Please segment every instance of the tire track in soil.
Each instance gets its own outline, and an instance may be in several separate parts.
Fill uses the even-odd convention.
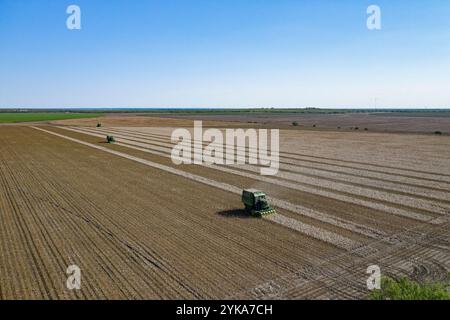
[[[56,225],[57,215],[48,218],[45,222],[39,217],[42,217],[43,213],[52,212],[52,208],[48,206],[42,205],[41,201],[32,195],[26,193],[23,189],[33,190],[28,179],[31,175],[30,171],[27,172],[23,166],[17,168],[14,172],[10,171],[9,173],[10,181],[15,181],[14,187],[20,194],[20,198],[24,203],[28,203],[29,207],[25,210],[20,210],[21,213],[30,212],[31,214],[22,216],[34,219],[30,223],[26,222],[26,225],[34,226],[40,231],[41,237],[38,238],[43,240],[36,241],[39,239],[34,237],[34,242],[44,249],[40,252],[46,251],[47,252],[45,261],[52,261],[56,258],[57,264],[56,269],[50,264],[50,270],[53,270],[53,274],[61,274],[60,280],[60,284],[65,285],[66,275],[65,271],[69,264],[61,260],[62,255],[53,239],[55,236],[60,242],[65,237],[58,235],[58,228]],[[53,284],[52,292],[59,292]],[[41,214],[37,214],[37,209],[41,209]],[[79,291],[73,291],[74,294],[78,295]],[[14,154],[12,148],[8,153]],[[18,161],[14,163],[15,166],[20,162]],[[48,293],[48,288],[43,289]],[[52,233],[47,229],[52,229]],[[40,264],[45,265],[44,261]],[[55,279],[59,277],[51,277]],[[48,270],[48,265],[45,269]],[[25,174],[26,171],[28,175]]]
[[[450,224],[438,227],[426,225],[422,225],[402,232],[393,236],[404,239],[398,245],[386,247],[386,249],[374,253],[366,257],[353,257],[347,263],[344,259],[353,253],[349,252],[331,258],[320,264],[313,267],[313,270],[301,267],[298,272],[288,274],[253,288],[237,293],[229,298],[246,298],[249,294],[252,298],[263,299],[302,299],[307,298],[319,299],[323,298],[330,299],[363,299],[369,293],[364,283],[367,276],[365,272],[366,267],[375,263],[380,266],[384,275],[399,276],[410,275],[416,271],[412,266],[408,272],[406,265],[410,266],[412,261],[433,261],[437,273],[432,280],[436,281],[446,276],[450,266],[450,245],[446,247],[446,252],[433,250],[433,243],[443,234],[448,234]],[[269,287],[273,290],[258,292],[255,288],[265,288]],[[359,276],[355,276],[355,271],[359,271]]]
[[[440,200],[440,202],[433,199],[421,199],[424,197],[419,197],[409,194],[403,194],[399,192],[392,194],[384,190],[383,194],[377,189],[369,191],[371,189],[362,190],[364,194],[361,196],[361,192],[353,192],[353,193],[330,189],[324,185],[323,189],[346,196],[347,195],[351,197],[359,197],[364,200],[372,200],[373,197],[378,201],[386,205],[401,209],[404,208],[407,210],[414,210],[418,208],[424,212],[419,212],[419,214],[424,213],[439,214],[448,215],[450,211],[448,207],[441,205],[450,201],[446,200]],[[301,185],[308,187],[317,188],[318,181],[313,184],[307,184],[302,181]],[[445,220],[445,218],[432,219],[430,223],[436,223],[438,224]],[[256,172],[257,168],[249,170],[250,166],[239,167],[240,170],[245,169],[248,171]],[[292,181],[298,184],[298,182],[284,176],[284,180]],[[156,149],[168,152],[168,149],[164,149],[156,148]],[[389,201],[384,199],[385,197],[396,198],[394,199],[389,199]],[[405,199],[410,200],[409,202],[413,201],[413,203],[407,204]],[[350,188],[355,188],[354,184],[350,184]],[[91,135],[95,136],[101,136],[96,133]],[[402,202],[402,206],[398,204]],[[280,179],[280,173],[278,177]],[[355,194],[359,193],[359,195]]]
[[[63,135],[37,127],[32,127],[32,128],[78,143],[128,159],[158,169],[177,175],[214,187],[220,189],[240,195],[241,195],[241,189],[233,186],[215,181],[163,165],[128,155],[124,153],[102,147]],[[319,240],[329,243],[329,239],[337,239],[337,244],[332,242],[331,244],[346,250],[362,246],[361,245],[352,240],[343,237],[337,234],[327,231],[321,229],[320,232],[307,234]],[[297,231],[301,229],[305,231],[310,230],[312,226],[303,223],[299,221],[296,222],[295,227],[286,222],[290,220],[286,220],[277,222],[286,227]],[[344,245],[342,246],[338,245],[338,243]],[[318,229],[314,229],[315,231],[319,231]]]
[[[103,267],[109,265],[114,266],[114,264],[106,258],[104,258],[108,261],[105,263],[100,261],[96,262]],[[91,223],[93,222],[81,216],[72,212],[72,214],[85,221],[86,222]],[[49,202],[53,205],[57,207],[60,207],[52,200],[46,200]],[[127,244],[126,245],[132,252],[134,249],[131,245]],[[94,223],[94,227],[98,229],[100,225]],[[101,256],[101,252],[102,251],[98,250],[99,255],[94,255],[97,256]],[[110,232],[106,232],[107,236],[111,236]],[[77,231],[79,232],[83,232],[81,231],[85,228],[82,228]],[[130,287],[128,283],[127,283],[125,287]],[[124,294],[124,297],[129,296],[131,295]],[[119,272],[114,273],[120,275],[120,271]],[[111,272],[107,272],[107,274],[111,274]],[[61,191],[65,188],[60,188]],[[117,279],[114,280],[117,282]],[[61,198],[60,201],[62,200]],[[113,280],[115,279],[110,279]]]
[[[379,230],[363,225],[343,219],[324,213],[304,207],[300,205],[295,204],[279,199],[273,198],[269,198],[275,206],[306,217],[310,218],[344,229],[363,235],[367,237],[376,239],[380,237],[384,237],[386,234]],[[138,148],[125,144],[124,145],[125,147],[139,150],[168,158],[166,154],[156,151],[154,152],[146,149]],[[121,145],[121,143],[116,143],[117,145]]]
[[[33,200],[28,202],[32,203],[35,203],[37,199],[32,199]],[[53,255],[55,258],[55,256],[58,257],[58,255]],[[32,189],[28,188],[30,189],[28,190],[34,190]],[[50,223],[52,220],[49,220]],[[51,247],[51,245],[48,246]],[[42,211],[45,212],[47,211]],[[19,172],[21,172],[20,170]],[[65,270],[64,268],[63,270]],[[48,208],[47,209],[48,211]],[[65,272],[64,273],[65,275]]]
[[[436,210],[438,214],[446,214],[450,209],[450,193],[440,194],[441,198],[429,198],[430,190],[420,192],[419,195],[404,192],[402,188],[396,190],[388,189],[386,190],[381,187],[374,187],[369,181],[369,184],[356,184],[353,179],[351,182],[321,175],[315,175],[302,172],[297,166],[295,171],[289,174],[280,170],[277,177],[293,181],[307,187],[314,188],[320,188],[328,190],[332,192],[350,195],[355,197],[368,198],[373,198],[387,204],[391,203],[402,203],[412,209],[417,208],[427,211],[432,212]],[[148,147],[153,144],[157,147],[151,147],[151,149],[170,153],[174,144],[166,143],[156,143],[150,140],[136,140],[130,139],[125,135],[121,134],[119,137],[124,138],[127,142],[137,146]],[[251,165],[247,165],[238,167],[254,172],[260,171],[259,167]],[[92,133],[98,135],[99,130],[95,130],[83,129],[85,133]],[[300,178],[302,182],[301,184],[291,176],[296,176]],[[74,130],[81,130],[79,129],[70,128]]]
[[[324,281],[325,285],[323,286],[328,287],[328,288],[330,292],[334,292],[334,294],[338,294],[342,296],[344,295],[348,295],[349,297],[353,295],[353,297],[357,294],[357,290],[353,289],[350,287],[347,289],[342,289],[344,290],[339,289],[339,285],[336,289],[336,281],[331,279],[331,280],[327,278]],[[324,289],[319,289],[312,286],[311,288],[313,289],[310,289],[316,293],[314,294],[323,294],[322,292],[318,292],[323,290]],[[341,287],[343,282],[344,286],[345,287],[349,286],[348,285],[348,279],[341,283],[340,285]],[[405,243],[405,241],[410,241],[411,238],[414,238],[414,236],[410,236],[412,237],[408,237],[404,238],[407,239],[401,243]],[[387,253],[382,253],[385,254]]]
[[[423,180],[420,185],[396,182],[386,179],[381,179],[373,177],[361,177],[361,175],[324,169],[319,169],[314,167],[301,165],[302,166],[294,166],[282,162],[282,168],[280,171],[284,171],[293,173],[297,173],[311,177],[325,179],[338,182],[347,183],[355,186],[366,187],[388,192],[395,192],[406,195],[420,195],[426,200],[438,200],[448,204],[450,195],[450,189],[438,189],[434,187],[434,183],[426,188],[423,187]],[[174,144],[170,142],[170,137],[166,136],[166,139],[160,138],[156,140],[150,136],[143,140],[134,140],[130,139],[130,141],[147,143],[153,145],[173,148]],[[125,134],[120,130],[116,130],[82,129],[94,133],[102,132],[106,134],[112,133],[120,134],[126,137],[137,138],[132,134]],[[245,151],[253,148],[247,147]],[[282,155],[279,159],[285,159]],[[355,180],[360,182],[355,184]],[[243,148],[235,148],[239,150]],[[207,146],[207,143],[202,144]]]
[[[15,220],[19,230],[19,234],[25,234],[22,243],[24,243],[26,248],[30,253],[29,255],[33,263],[34,268],[30,268],[34,271],[35,278],[41,280],[41,284],[45,292],[49,292],[48,287],[44,284],[48,281],[49,275],[48,271],[52,271],[52,268],[44,271],[41,266],[47,252],[47,248],[40,252],[35,250],[36,248],[36,243],[46,242],[39,237],[38,236],[37,232],[32,232],[28,224],[26,220],[27,216],[23,216],[18,214],[21,208],[25,208],[32,213],[28,216],[34,219],[34,209],[31,204],[26,201],[23,201],[23,195],[19,186],[18,180],[9,167],[5,166],[6,170],[2,173],[5,177],[4,184],[7,191],[7,198],[11,205],[12,210],[15,214]],[[4,145],[4,151],[8,148]],[[50,287],[54,284],[50,282]],[[55,297],[49,296],[50,299]],[[17,174],[21,174],[20,170]],[[10,180],[12,184],[8,184]],[[29,238],[25,236],[29,234]],[[9,177],[9,179],[5,178]]]
[[[198,173],[196,174],[204,175],[203,173],[207,172],[207,176],[211,177],[213,179],[218,180],[222,179],[212,172],[209,171],[215,171],[208,168],[202,167],[206,169],[207,170],[201,170],[201,172],[198,171],[200,170],[192,170],[193,173]],[[243,185],[238,185],[242,188],[246,186],[247,185],[254,185],[255,181],[256,180],[244,179],[245,180],[249,180],[245,182],[241,182],[245,184]],[[130,146],[128,149],[141,150],[146,153],[150,153],[150,151]],[[318,210],[313,210],[314,213],[315,211],[321,220],[322,216],[321,218],[321,212],[317,211]],[[236,180],[236,179],[230,180],[232,179],[224,179],[230,181],[229,184],[234,184]],[[373,219],[366,216],[364,220],[371,220],[372,224],[374,222]],[[195,169],[195,165],[194,167],[190,166],[189,168],[187,167],[183,168],[184,170],[189,169]],[[331,217],[329,214],[328,216],[333,218],[334,220],[336,215],[332,212]],[[307,216],[302,210],[301,212],[302,216]],[[309,207],[306,211],[307,213],[311,211]],[[170,160],[168,165],[173,165],[171,161]],[[270,186],[264,186],[264,188],[270,188]],[[85,133],[76,133],[79,134],[85,135]],[[341,218],[336,218],[340,221],[342,221]],[[64,131],[62,128],[61,130],[56,132]],[[228,178],[232,176],[227,174]],[[353,216],[350,221],[352,221],[354,217],[355,216]],[[157,156],[160,157],[164,156],[162,153],[161,156]],[[165,165],[167,161],[163,161]],[[347,221],[345,217],[343,221]],[[374,223],[374,225],[378,225],[378,223]],[[144,155],[137,155],[141,157]],[[295,208],[299,209],[299,206]],[[294,196],[292,194],[291,198]],[[83,139],[83,137],[79,139]],[[133,152],[134,154],[137,152]],[[157,161],[158,163],[158,160],[154,160]],[[349,223],[352,224],[352,222]],[[366,225],[366,223],[363,224]],[[92,142],[95,143],[97,142]],[[334,224],[329,224],[332,225]],[[357,224],[360,225],[362,224]]]
[[[337,159],[303,154],[291,153],[293,152],[280,151],[279,155],[285,159],[294,160],[298,160],[313,163],[322,163],[340,167],[353,169],[358,168],[354,165],[359,165],[359,169],[370,172],[387,173],[408,177],[414,177],[435,182],[440,182],[450,183],[450,179],[443,179],[443,177],[450,178],[450,175],[436,172],[430,172],[422,170],[408,169],[392,166],[387,166],[378,164],[361,162],[356,161]],[[147,135],[158,136],[169,140],[172,138],[167,135],[161,135],[153,133],[146,133],[138,132],[143,135]],[[131,130],[112,128],[107,129],[112,131],[117,130],[121,130],[130,133]],[[309,158],[316,159],[314,160],[309,160]],[[378,169],[370,168],[374,167]],[[377,170],[382,169],[384,170]]]
[[[52,284],[49,278],[47,270],[43,268],[44,261],[38,248],[36,242],[37,239],[30,236],[33,234],[28,227],[24,219],[20,213],[20,208],[24,207],[19,201],[21,200],[20,193],[16,192],[14,187],[6,183],[7,198],[13,213],[14,213],[14,224],[22,238],[21,243],[23,243],[27,252],[27,256],[31,259],[31,269],[33,272],[33,277],[37,282],[36,287],[40,290],[40,294],[47,299],[55,298],[48,293],[50,292],[55,292],[50,290],[48,283]],[[16,182],[15,181],[14,177],[10,176],[8,172],[5,172],[5,182],[10,181]]]
[[[106,268],[103,266],[113,265],[113,263],[106,258],[106,263],[100,263],[99,260],[104,254],[105,250],[100,251],[96,246],[92,246],[93,242],[86,240],[87,238],[86,232],[84,228],[79,228],[79,224],[71,220],[70,217],[65,217],[61,222],[59,218],[54,217],[54,219],[50,219],[46,222],[47,226],[50,225],[52,220],[59,223],[59,225],[65,225],[70,228],[74,228],[74,233],[77,234],[78,239],[83,245],[83,249],[92,251],[94,247],[96,252],[93,256],[97,258],[97,260],[85,263],[83,262],[76,264],[82,266],[88,264],[99,264],[102,268]],[[47,199],[40,197],[33,197],[33,203],[43,202],[47,205],[47,209],[44,208],[43,212],[51,210],[60,215],[64,213],[65,209],[52,200]],[[98,287],[95,283],[97,279],[88,273],[83,272],[83,278],[88,280],[83,280],[83,283],[92,283],[92,286],[83,286],[82,293]],[[90,292],[86,295],[102,297],[107,296],[104,292],[95,292]],[[61,274],[63,274],[66,267],[72,263],[64,263],[61,268]],[[53,253],[54,259],[60,257],[61,253]],[[60,238],[59,240],[65,243],[68,241]],[[80,255],[77,254],[79,262],[81,259]],[[123,297],[127,297],[126,293],[124,293]],[[64,212],[60,212],[61,209]],[[105,273],[109,275],[109,272]],[[60,282],[64,284],[64,281]],[[76,293],[79,291],[73,291]],[[49,247],[52,248],[51,244]],[[48,235],[49,239],[50,235]]]
[[[10,219],[8,212],[12,212],[7,208],[10,208],[8,198],[3,186],[6,186],[3,172],[4,170],[3,159],[0,168],[0,195],[1,199],[0,204],[1,209],[0,213],[2,217],[0,227],[2,237],[2,241],[0,241],[0,245],[2,249],[0,253],[1,262],[0,265],[0,270],[3,270],[0,279],[7,279],[11,280],[3,284],[0,286],[2,291],[2,299],[6,299],[7,297],[11,297],[14,299],[18,299],[21,295],[25,293],[25,288],[22,282],[16,279],[17,271],[21,274],[27,274],[22,264],[14,267],[13,263],[14,259],[13,254],[18,255],[19,253],[18,247],[19,241],[14,241],[16,233],[11,229],[11,225],[7,223]],[[0,157],[3,155],[0,152]]]
[[[47,154],[46,154],[43,160],[47,165],[48,161],[47,161],[49,155]],[[53,140],[48,140],[49,145],[50,144],[53,143],[54,145],[55,141]],[[272,252],[276,252],[277,248],[275,247],[270,249],[274,251]],[[38,161],[30,167],[33,168],[35,164],[36,165],[39,164],[39,161]],[[43,173],[43,177],[45,178],[46,174],[48,174],[53,171],[49,171],[49,173]],[[58,175],[58,182],[59,180],[59,174],[56,173],[58,172],[53,172],[54,175],[55,173],[57,177]],[[221,246],[220,250],[223,251],[221,248],[223,247],[223,242],[219,244]],[[41,139],[43,139],[40,135],[38,140],[41,141]],[[193,234],[197,231],[198,233],[198,230],[194,230],[193,228]],[[46,145],[44,144],[48,142],[47,141],[43,141],[43,145]],[[43,148],[42,152],[46,152],[44,147],[44,150]],[[66,185],[70,185],[70,181],[68,184],[66,181]],[[69,164],[71,163],[68,163],[68,167],[72,167]],[[48,135],[43,133],[44,137]],[[281,251],[279,250],[283,248],[278,248],[278,251]],[[303,252],[307,252],[306,250],[302,250]],[[318,258],[320,256],[319,252],[318,254]],[[308,242],[311,242],[311,240],[308,240]],[[252,263],[252,261],[249,261],[249,263]],[[241,268],[241,270],[244,270],[244,268]],[[52,160],[48,160],[50,161],[54,162]],[[68,159],[66,158],[65,158],[66,160]],[[280,244],[278,243],[277,243],[278,245]],[[301,248],[301,247],[302,246],[298,247]],[[315,254],[311,255],[314,256],[314,255]],[[245,267],[244,264],[243,267]],[[217,272],[219,272],[218,269]],[[215,295],[216,297],[218,296],[216,295]],[[75,149],[74,152],[76,149],[75,147]],[[63,189],[65,188],[60,188]]]
[[[350,176],[352,180],[357,179],[367,179],[374,180],[378,182],[387,183],[401,189],[404,186],[422,190],[421,194],[425,197],[429,197],[429,192],[433,191],[438,193],[445,199],[444,202],[448,203],[448,198],[450,195],[450,183],[442,183],[434,181],[428,181],[416,178],[406,178],[399,175],[389,175],[383,172],[383,173],[374,174],[369,171],[361,170],[354,168],[335,167],[330,169],[330,165],[324,165],[316,164],[316,166],[306,165],[303,163],[298,161],[294,162],[294,165],[284,161],[282,156],[280,162],[281,166],[281,170],[289,172],[303,174],[306,169],[325,172],[325,173],[329,174]],[[83,128],[82,130],[87,130],[98,135],[99,129],[95,129]],[[348,182],[346,177],[343,177],[340,182]],[[81,130],[80,128],[70,127],[75,130]],[[102,130],[106,135],[109,131]],[[373,184],[369,182],[368,187],[372,186]],[[69,128],[67,127],[59,127],[62,128]],[[152,144],[159,145],[159,144],[152,143]]]
[[[280,181],[276,179],[263,176],[258,176],[238,170],[233,170],[226,167],[215,165],[210,165],[206,167],[233,174],[286,187],[291,189],[314,194],[341,201],[354,204],[389,213],[423,222],[436,223],[440,223],[440,220],[436,220],[434,216],[428,216],[416,211],[414,213],[414,208],[404,205],[394,204],[386,201],[382,202],[372,202],[371,199],[358,198],[353,194],[338,194],[333,191],[330,191],[319,189],[314,190],[310,188],[310,185]],[[441,208],[441,212],[428,212],[436,214],[447,214],[446,210]],[[89,134],[85,132],[70,128],[63,128],[77,132]],[[118,145],[122,145],[124,143],[119,141]],[[127,140],[124,144],[128,144]]]
[[[438,224],[446,221],[446,218],[444,217],[442,218],[440,218],[432,220],[432,223]],[[130,148],[135,149],[140,149],[135,147],[130,146]],[[147,152],[149,151],[143,150],[141,150]],[[94,134],[91,135],[95,136]],[[80,132],[83,133],[85,132]],[[74,131],[73,129],[72,131]]]

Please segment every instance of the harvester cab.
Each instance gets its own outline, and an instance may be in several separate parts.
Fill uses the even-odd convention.
[[[242,200],[245,206],[246,212],[256,217],[260,217],[276,213],[274,209],[271,207],[266,198],[266,194],[264,192],[254,189],[243,190],[242,196]]]

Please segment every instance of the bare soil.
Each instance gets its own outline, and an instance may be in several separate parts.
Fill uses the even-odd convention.
[[[450,117],[446,116],[422,114],[414,114],[396,115],[382,113],[378,114],[364,113],[322,114],[290,114],[262,113],[260,114],[226,115],[161,115],[160,117],[175,119],[193,119],[209,121],[239,122],[246,126],[249,124],[287,129],[318,130],[364,131],[383,132],[397,132],[434,134],[437,130],[445,134],[450,134]],[[298,122],[298,127],[292,126],[293,122]]]
[[[174,299],[179,298],[202,299],[212,298],[359,299],[368,295],[366,268],[376,263],[385,275],[406,275],[418,280],[442,280],[450,269],[450,145],[447,137],[427,135],[281,130],[280,171],[276,177],[262,177],[257,172],[258,166],[223,166],[174,165],[170,158],[172,127],[189,127],[193,121],[144,117],[146,120],[115,117],[102,118],[103,128],[94,128],[97,119],[65,120],[63,126],[0,126],[0,298],[63,299],[114,299],[129,298]],[[238,190],[254,186],[267,191],[279,215],[261,219],[249,218],[242,209]],[[82,290],[71,291],[66,288],[66,268],[73,263],[81,267],[82,274]],[[105,134],[113,134],[118,141],[114,144],[105,144]]]
[[[95,126],[98,122],[107,127],[191,127],[194,120],[202,120],[205,127],[277,128],[288,130],[315,131],[337,131],[395,133],[411,133],[432,135],[438,132],[446,136],[450,135],[450,113],[416,113],[412,112],[406,113],[344,113],[340,114],[288,113],[268,113],[216,114],[153,114],[149,115],[136,113],[124,114],[120,113],[108,114],[99,118],[52,121],[47,123],[57,125]],[[298,126],[293,126],[294,122],[298,122]]]

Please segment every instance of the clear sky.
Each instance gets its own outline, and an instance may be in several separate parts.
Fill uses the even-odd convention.
[[[450,0],[338,0],[135,0],[0,0],[0,107],[375,107],[450,107]],[[371,31],[366,28],[366,8],[372,4],[380,5],[382,16],[382,30]],[[66,8],[74,3],[81,8],[81,30],[67,30],[66,25]]]

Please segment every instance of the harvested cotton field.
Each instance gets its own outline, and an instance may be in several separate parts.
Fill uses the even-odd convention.
[[[200,299],[262,299],[273,298],[296,299],[358,299],[368,296],[366,268],[377,264],[384,275],[407,275],[418,280],[441,280],[447,276],[450,265],[450,141],[444,136],[398,134],[285,130],[280,131],[279,172],[274,176],[262,176],[258,165],[175,165],[170,157],[172,148],[171,134],[175,128],[163,126],[165,119],[160,119],[161,127],[138,127],[53,125],[0,127],[0,210],[2,215],[0,238],[0,298],[64,299],[81,298],[104,299],[136,298],[167,299],[185,298]],[[243,188],[265,189],[277,213],[260,219],[249,217],[244,211],[240,196]],[[68,290],[66,268],[71,265],[79,265],[82,275],[81,290]],[[115,136],[115,144],[104,143],[107,135]]]

